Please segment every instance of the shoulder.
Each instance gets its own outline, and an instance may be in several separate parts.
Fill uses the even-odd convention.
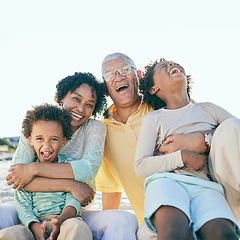
[[[93,119],[89,119],[88,125],[90,126],[102,128],[106,128],[105,124],[100,120]]]
[[[145,124],[151,124],[155,125],[160,122],[160,120],[161,112],[162,112],[160,108],[159,110],[155,110],[146,114],[143,118],[143,120],[142,124],[144,125]]]
[[[220,107],[213,103],[209,102],[198,102],[200,103],[195,103],[192,105],[198,106],[204,108],[213,109],[220,108]]]
[[[94,119],[89,119],[85,126],[86,128],[86,130],[90,130],[100,132],[98,131],[102,132],[106,132],[107,131],[107,127],[106,126],[102,121]]]
[[[145,118],[150,120],[155,118],[159,116],[161,113],[161,109],[157,110],[155,110],[146,114],[144,117]]]

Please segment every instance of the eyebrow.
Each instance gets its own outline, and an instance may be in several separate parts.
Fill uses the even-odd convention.
[[[87,100],[93,103],[96,104],[96,102],[94,100],[89,99]],[[77,93],[73,92],[73,94],[75,94],[80,97],[84,97],[83,96]]]
[[[38,135],[34,136],[35,138],[39,137],[43,137],[43,135]],[[60,139],[60,137],[56,136],[50,136],[58,139]]]

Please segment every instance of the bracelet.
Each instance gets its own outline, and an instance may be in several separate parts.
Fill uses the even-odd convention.
[[[206,146],[206,151],[208,152],[210,150],[212,138],[212,134],[211,133],[207,133],[201,132],[202,133],[204,137],[204,141]]]

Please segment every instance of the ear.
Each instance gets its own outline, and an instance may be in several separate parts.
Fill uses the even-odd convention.
[[[68,138],[64,137],[61,145],[61,148],[64,147],[67,141],[67,139]]]
[[[159,87],[154,87],[154,86],[150,88],[149,93],[152,95],[156,94],[160,89]]]
[[[28,136],[28,141],[31,146],[33,146],[33,144],[31,136],[29,138]]]

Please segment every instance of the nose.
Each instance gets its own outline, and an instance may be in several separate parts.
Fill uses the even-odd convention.
[[[175,64],[172,60],[168,65],[168,67],[175,65]]]
[[[79,103],[77,106],[78,111],[82,113],[84,111],[84,107],[82,103]]]
[[[43,143],[42,149],[43,151],[47,151],[51,150],[51,144],[47,141]]]

